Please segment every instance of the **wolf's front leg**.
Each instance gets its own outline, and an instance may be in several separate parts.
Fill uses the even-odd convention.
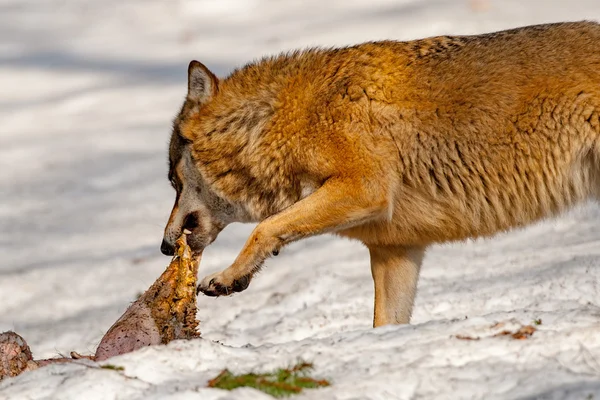
[[[391,324],[404,324],[409,323],[414,301],[419,273],[424,253],[424,248],[419,247],[381,246],[383,247],[369,247],[371,262],[372,275],[374,280],[375,295],[374,316],[373,326],[376,327]]]
[[[260,268],[266,258],[286,244],[302,238],[355,226],[374,219],[389,217],[389,197],[386,190],[377,184],[367,184],[362,176],[358,179],[330,179],[311,195],[299,201],[281,212],[266,219],[257,226],[247,241],[244,247],[232,265],[223,271],[204,278],[197,289],[209,296],[228,295],[245,289],[253,276]]]

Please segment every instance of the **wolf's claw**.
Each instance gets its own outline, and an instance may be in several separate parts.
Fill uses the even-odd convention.
[[[245,276],[239,279],[233,280],[233,282],[229,285],[222,283],[220,276],[222,274],[218,273],[205,278],[197,287],[197,293],[201,292],[205,295],[213,297],[224,296],[230,295],[234,293],[243,291],[249,286],[250,280],[250,276]]]

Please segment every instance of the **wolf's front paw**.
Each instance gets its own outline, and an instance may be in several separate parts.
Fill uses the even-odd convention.
[[[225,296],[245,290],[249,285],[251,278],[250,276],[244,276],[238,279],[225,279],[224,272],[219,272],[206,277],[200,283],[197,288],[197,293],[201,292],[206,295],[215,297],[218,296]]]

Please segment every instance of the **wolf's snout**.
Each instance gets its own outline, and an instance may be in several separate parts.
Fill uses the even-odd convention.
[[[162,254],[169,256],[173,256],[175,253],[175,249],[174,245],[168,242],[164,239],[163,238],[160,249]]]

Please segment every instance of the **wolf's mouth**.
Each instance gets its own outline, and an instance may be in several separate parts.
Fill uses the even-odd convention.
[[[212,242],[211,238],[207,236],[200,226],[196,226],[190,230],[188,226],[182,230],[182,233],[186,235],[188,244],[193,253],[196,254],[203,251],[206,246]]]

